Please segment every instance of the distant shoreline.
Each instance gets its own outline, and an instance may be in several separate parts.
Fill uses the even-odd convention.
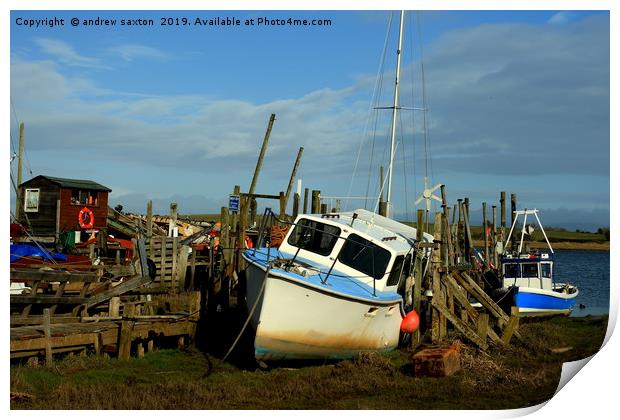
[[[610,251],[610,242],[574,242],[564,241],[562,242],[551,242],[551,245],[554,250],[578,250],[601,251]],[[544,242],[530,242],[531,247],[541,249],[546,249],[548,245]],[[479,247],[484,247],[484,241],[480,240],[473,240],[474,246]]]

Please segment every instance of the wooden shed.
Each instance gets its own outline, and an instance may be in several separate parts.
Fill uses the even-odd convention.
[[[63,232],[87,230],[98,230],[106,228],[107,224],[108,200],[108,195],[111,189],[95,182],[88,180],[69,179],[40,175],[22,183],[19,187],[19,191],[22,201],[17,217],[20,223],[31,228],[31,234],[35,236],[52,236]],[[81,227],[79,221],[81,210],[83,214],[92,212],[93,220],[92,226]]]

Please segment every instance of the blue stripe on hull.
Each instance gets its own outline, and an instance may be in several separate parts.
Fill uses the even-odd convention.
[[[519,291],[514,295],[515,305],[520,308],[527,308],[549,310],[563,310],[570,309],[575,305],[576,299],[574,298],[568,298],[556,297],[540,294]]]

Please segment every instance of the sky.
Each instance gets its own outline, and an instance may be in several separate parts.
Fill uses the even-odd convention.
[[[305,147],[298,175],[304,188],[319,189],[325,197],[374,197],[369,200],[342,200],[345,209],[375,205],[379,192],[379,166],[387,166],[391,111],[374,108],[392,106],[399,14],[380,10],[308,10],[42,11],[15,9],[10,12],[10,155],[18,149],[18,122],[25,122],[25,180],[41,175],[93,180],[111,188],[110,205],[122,204],[126,211],[145,213],[147,200],[153,200],[155,213],[167,214],[170,202],[177,202],[181,214],[218,213],[236,184],[247,192],[270,115],[277,114],[256,191],[267,195],[285,191],[299,147]],[[499,206],[500,191],[517,194],[519,207],[538,208],[545,225],[590,230],[610,225],[610,16],[608,11],[567,10],[501,11],[467,10],[426,10],[406,13],[400,87],[401,106],[416,109],[399,111],[392,199],[396,218],[412,220],[427,175],[431,185],[445,184],[449,203],[468,196],[472,203],[472,223],[480,223],[482,202]],[[321,26],[258,25],[258,18],[331,20]],[[197,25],[195,21],[219,18],[239,19],[240,26]],[[84,19],[115,19],[115,26],[84,26]],[[153,19],[153,26],[120,26],[122,20]],[[45,19],[64,19],[64,25],[47,26]],[[16,178],[17,159],[11,163],[11,174]],[[278,207],[276,202],[262,201],[258,205]],[[44,25],[25,26],[30,19]],[[72,17],[80,20],[78,27],[70,24]]]

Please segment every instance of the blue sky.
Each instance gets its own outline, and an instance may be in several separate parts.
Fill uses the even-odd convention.
[[[299,174],[305,188],[320,189],[325,196],[378,195],[378,166],[385,161],[389,113],[371,108],[391,105],[397,15],[388,36],[380,95],[372,99],[391,11],[106,11],[11,11],[10,35],[11,155],[17,146],[17,120],[26,122],[26,179],[41,174],[98,181],[112,189],[111,204],[122,204],[128,211],[145,212],[147,199],[154,199],[156,213],[167,213],[170,201],[178,201],[180,213],[216,213],[236,184],[247,190],[270,113],[277,115],[257,192],[276,194],[285,189],[299,146],[305,149]],[[398,217],[412,215],[427,172],[433,183],[446,183],[449,202],[468,195],[475,209],[483,201],[498,205],[499,191],[516,192],[522,207],[543,209],[542,220],[547,224],[590,229],[609,225],[610,190],[609,73],[609,13],[605,11],[430,11],[407,14],[401,92],[403,106],[422,107],[421,61],[424,67],[430,161],[425,160],[423,116],[419,111],[402,111],[399,123],[399,146],[394,173],[394,207]],[[161,17],[213,18],[218,16],[240,18],[242,27],[159,27]],[[331,19],[330,27],[245,27],[244,19],[261,18]],[[28,28],[16,24],[16,18],[39,19],[52,17],[65,18],[65,27]],[[117,19],[116,27],[72,27],[68,22],[72,17]],[[152,18],[154,27],[119,27],[122,18]]]

